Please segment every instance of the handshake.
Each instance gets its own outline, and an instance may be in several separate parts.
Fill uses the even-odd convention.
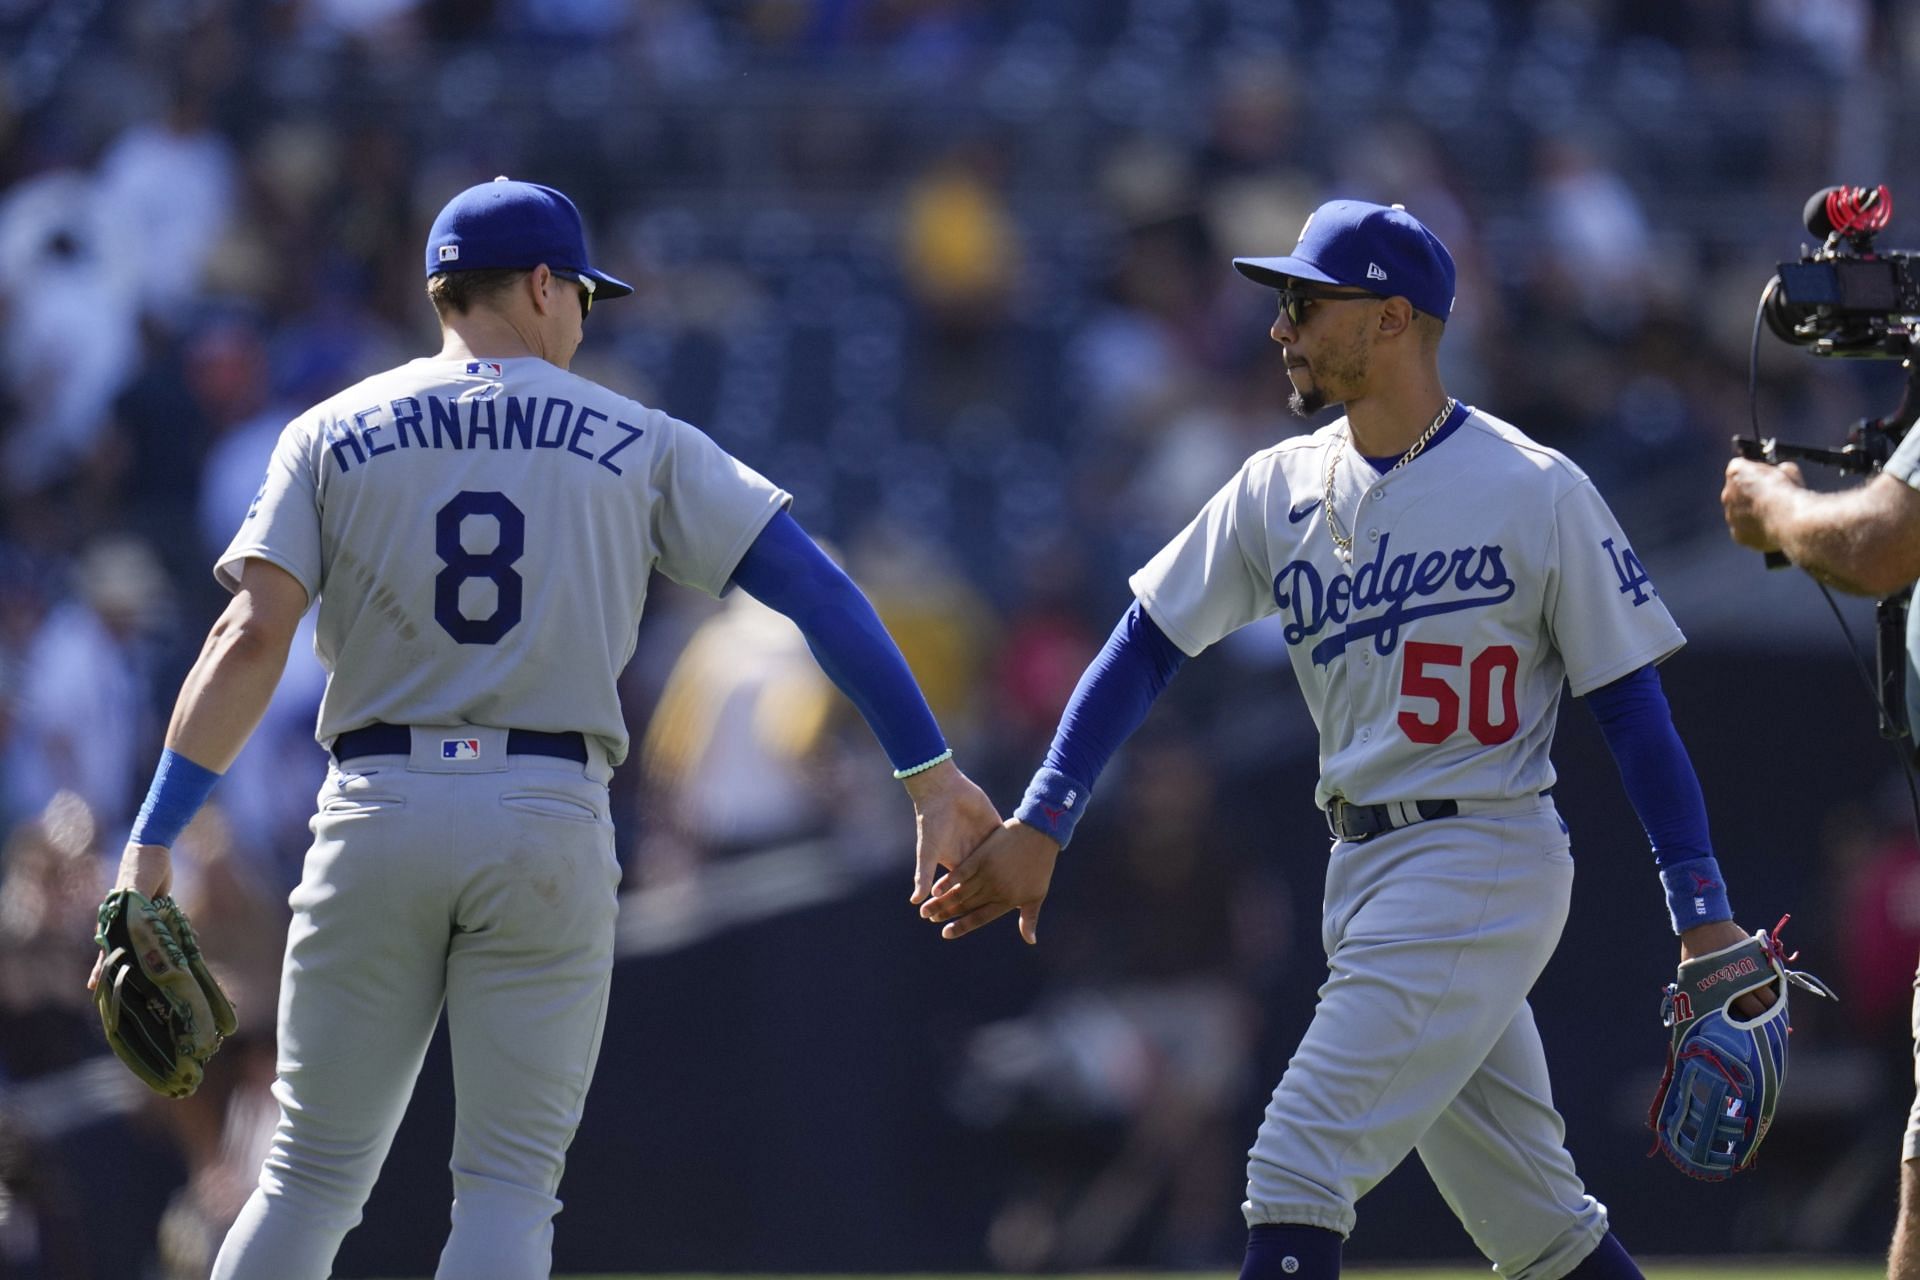
[[[1017,909],[1020,934],[1028,944],[1036,943],[1040,908],[1046,896],[1060,845],[1046,834],[1013,818],[1003,822],[991,800],[950,761],[903,780],[916,810],[916,858],[912,901],[925,919],[943,925],[940,936],[955,940]]]

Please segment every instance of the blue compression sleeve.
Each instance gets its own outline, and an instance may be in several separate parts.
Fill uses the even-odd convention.
[[[1713,854],[1702,792],[1694,768],[1678,735],[1655,668],[1651,664],[1589,694],[1586,700],[1614,757],[1629,798],[1648,835],[1666,891],[1674,930],[1733,918],[1723,879]]]
[[[945,740],[901,653],[863,593],[784,510],[775,516],[745,553],[732,576],[732,582],[764,604],[791,619],[801,631],[820,667],[853,703],[873,731],[897,771],[911,771],[948,756]]]
[[[1014,816],[1066,846],[1094,785],[1115,751],[1139,725],[1186,658],[1136,601],[1119,621],[1104,647],[1082,676],[1064,712],[1042,768],[1036,774]]]

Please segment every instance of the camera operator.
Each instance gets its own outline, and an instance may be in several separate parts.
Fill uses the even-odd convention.
[[[1791,461],[1776,466],[1739,457],[1729,462],[1721,500],[1733,540],[1758,551],[1778,551],[1818,580],[1851,594],[1883,597],[1896,594],[1920,580],[1920,430],[1911,430],[1878,474],[1863,484],[1837,493],[1806,489],[1798,468]],[[1900,1206],[1889,1258],[1888,1280],[1920,1280],[1920,1095],[1916,1097],[1908,1119],[1902,1154]],[[1907,631],[1907,711],[1910,730],[1920,727],[1914,700],[1920,688],[1914,665],[1920,662],[1920,633],[1911,614]],[[1920,1091],[1920,980],[1917,976],[1914,1016],[1916,1089]]]

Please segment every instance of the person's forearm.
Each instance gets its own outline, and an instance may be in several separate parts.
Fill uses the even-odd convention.
[[[169,723],[165,747],[218,774],[226,771],[260,721],[286,664],[290,644],[251,626],[252,602],[245,593],[235,597],[210,631],[201,652],[184,681]]]
[[[1897,591],[1920,576],[1920,551],[1897,503],[1905,486],[1888,477],[1880,477],[1866,486],[1833,494],[1782,486],[1768,494],[1763,517],[1788,559],[1820,580],[1852,595],[1881,596]]]

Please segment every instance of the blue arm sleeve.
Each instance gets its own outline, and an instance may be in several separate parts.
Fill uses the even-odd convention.
[[[1082,676],[1066,708],[1042,768],[1036,774],[1014,816],[1054,838],[1063,847],[1068,843],[1093,786],[1118,747],[1138,728],[1154,702],[1186,659],[1186,655],[1164,635],[1137,600],[1120,620],[1105,645]]]
[[[1630,800],[1648,835],[1666,892],[1674,931],[1733,918],[1722,877],[1713,854],[1702,791],[1688,755],[1677,733],[1655,667],[1648,665],[1589,694],[1586,699],[1614,758]]]
[[[790,618],[801,631],[820,667],[853,703],[873,731],[897,771],[912,770],[947,754],[944,738],[902,655],[863,593],[784,510],[768,524],[740,560],[730,580],[765,605]]]

